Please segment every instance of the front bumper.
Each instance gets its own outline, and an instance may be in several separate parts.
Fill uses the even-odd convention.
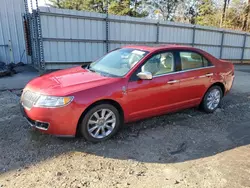
[[[29,124],[31,126],[37,129],[42,132],[58,136],[65,136],[70,137],[75,136],[76,132],[77,125],[81,114],[79,114],[77,110],[73,110],[72,105],[69,105],[64,107],[58,108],[41,108],[33,107],[32,109],[28,110],[23,107],[21,103],[20,105],[20,109],[23,116]]]
[[[23,106],[22,105],[21,103],[20,105],[20,109],[23,116],[28,123],[31,127],[34,127],[41,130],[46,131],[49,129],[50,123],[46,122],[42,122],[37,120],[33,120],[28,117]]]

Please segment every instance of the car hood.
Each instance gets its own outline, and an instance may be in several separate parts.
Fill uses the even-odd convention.
[[[89,71],[80,67],[74,67],[76,68],[72,68],[58,71],[43,75],[34,79],[27,84],[26,89],[29,89],[33,91],[41,93],[41,94],[59,96],[64,96],[69,95],[75,92],[88,89],[102,85],[105,85],[116,81],[119,78],[106,77],[102,76],[99,74],[92,72]]]

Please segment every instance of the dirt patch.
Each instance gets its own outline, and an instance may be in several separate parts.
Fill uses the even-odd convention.
[[[128,187],[225,187],[249,187],[250,163],[250,137],[250,99],[247,94],[231,94],[225,97],[220,109],[213,114],[206,114],[196,109],[191,109],[130,124],[111,140],[96,144],[88,143],[81,139],[64,139],[42,134],[32,129],[21,116],[18,103],[19,99],[15,92],[6,91],[0,93],[0,174],[0,187]]]

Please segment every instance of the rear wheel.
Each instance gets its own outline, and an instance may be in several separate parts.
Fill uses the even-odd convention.
[[[210,113],[214,112],[219,106],[222,98],[223,94],[221,87],[217,86],[212,86],[206,93],[203,99],[201,106],[205,112]]]
[[[81,123],[80,127],[80,131],[86,140],[93,142],[98,142],[106,140],[112,137],[119,129],[121,124],[120,119],[120,115],[117,109],[113,106],[109,104],[101,104],[94,107],[87,112]]]

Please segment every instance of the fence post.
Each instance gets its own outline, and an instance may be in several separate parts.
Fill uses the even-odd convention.
[[[196,25],[194,25],[193,27],[193,31],[192,44],[193,48],[195,44],[195,35],[196,29]]]
[[[25,36],[26,42],[26,58],[28,54],[29,55],[32,57],[32,48],[31,44],[32,46],[31,39],[31,32],[30,17],[28,8],[28,4],[27,0],[24,0],[25,8],[25,14],[23,16],[23,23]],[[32,62],[33,64],[33,60],[32,58]],[[27,60],[28,62],[28,57]]]
[[[39,63],[42,70],[45,70],[46,69],[45,65],[44,56],[43,41],[42,34],[41,22],[40,15],[40,10],[38,6],[38,0],[36,0],[37,16],[37,20],[36,18],[37,24],[37,30],[38,40],[39,54],[40,52],[39,57]]]
[[[33,4],[32,0],[29,0],[30,4],[31,12],[29,12],[28,4],[28,0],[27,3],[27,5],[26,9],[27,7],[27,11],[29,26],[30,36],[31,54],[31,60],[34,67],[35,67],[37,63],[36,56],[35,42],[34,37],[35,39],[35,28],[34,23],[33,8]]]
[[[34,28],[33,33],[34,31],[34,38],[31,40],[34,40],[35,49],[36,59],[36,66],[38,66],[39,70],[41,69],[40,58],[40,47],[39,43],[38,28],[37,19],[38,17],[37,12],[36,10],[32,10],[33,20]]]
[[[242,50],[241,61],[241,63],[243,63],[245,50],[246,45],[247,33],[245,33],[244,38]]]
[[[220,60],[222,57],[223,48],[224,40],[224,35],[225,33],[223,29],[222,34],[221,42],[220,49]]]
[[[159,41],[159,20],[156,25],[157,26],[156,35],[156,42],[158,45]]]
[[[108,20],[109,22],[108,17],[108,13],[107,11],[105,22],[106,20],[106,51],[108,54],[109,50],[109,25]]]

